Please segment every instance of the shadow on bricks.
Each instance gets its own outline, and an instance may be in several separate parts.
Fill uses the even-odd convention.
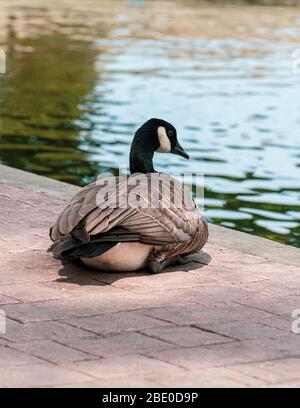
[[[83,265],[74,264],[67,261],[62,261],[62,267],[58,272],[60,277],[55,281],[59,282],[70,283],[83,286],[100,286],[117,282],[118,280],[146,276],[152,275],[146,270],[142,270],[134,272],[110,272],[90,269]],[[191,262],[185,265],[179,265],[168,267],[160,273],[162,274],[181,271],[187,272],[200,269],[209,264],[212,259],[209,254],[203,251],[200,251],[201,257],[201,262],[203,258],[203,263],[199,263]]]

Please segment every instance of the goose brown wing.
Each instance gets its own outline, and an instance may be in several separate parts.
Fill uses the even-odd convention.
[[[164,243],[169,244],[189,241],[196,236],[203,223],[203,218],[196,206],[189,191],[183,187],[181,183],[167,175],[159,173],[152,173],[147,175],[131,176],[129,183],[127,177],[111,177],[85,187],[74,196],[58,218],[50,233],[51,239],[55,241],[68,234],[74,235],[82,241],[88,241],[95,235],[105,238],[113,235],[115,227],[122,227],[126,233],[119,235],[120,240],[129,240],[128,234],[132,234],[132,239],[142,242],[160,245]]]
[[[90,236],[95,234],[94,229],[96,228],[99,234],[108,231],[118,224],[118,220],[130,209],[114,207],[110,205],[109,199],[116,194],[115,187],[121,183],[118,177],[110,177],[99,183],[94,183],[84,187],[77,193],[73,197],[59,216],[56,222],[50,230],[50,236],[53,241],[57,241],[64,236],[72,233],[80,239],[88,241]],[[106,191],[101,196],[102,190]],[[110,185],[110,189],[106,188]]]

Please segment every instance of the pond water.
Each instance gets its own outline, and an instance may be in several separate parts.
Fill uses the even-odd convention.
[[[127,165],[130,145],[135,129],[149,117],[161,117],[176,125],[181,143],[191,156],[190,162],[171,155],[156,155],[156,169],[170,173],[197,172],[205,174],[205,214],[211,222],[300,247],[300,75],[292,70],[292,53],[300,42],[300,8],[201,5],[197,2],[168,2],[116,1],[113,8],[107,1],[89,2],[89,8],[78,2],[54,1],[50,8],[32,1],[20,6],[17,1],[5,2],[0,24],[3,29],[0,38],[0,48],[6,51],[7,73],[0,75],[0,157],[2,163],[71,183],[83,185],[95,179],[98,173]]]

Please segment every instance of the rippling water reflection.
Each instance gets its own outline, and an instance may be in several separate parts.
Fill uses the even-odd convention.
[[[107,21],[107,9],[99,10],[97,30],[80,15],[69,14],[68,6],[51,15],[47,8],[32,8],[20,9],[10,6],[7,16],[7,32],[0,45],[6,49],[9,69],[7,74],[1,77],[1,127],[0,154],[3,163],[69,182],[82,185],[94,179],[98,172],[115,169],[120,165],[126,165],[133,132],[140,123],[153,116],[162,117],[176,125],[183,146],[192,155],[189,163],[174,156],[156,156],[156,168],[171,173],[190,171],[205,173],[205,199],[206,215],[211,221],[229,227],[263,236],[300,247],[300,136],[300,77],[291,73],[291,53],[300,37],[300,11],[295,9],[294,27],[269,27],[269,38],[258,34],[264,27],[256,27],[257,36],[236,35],[246,29],[244,25],[235,24],[235,34],[229,33],[208,39],[176,32],[165,23],[169,17],[169,11],[150,10],[164,29],[159,35],[145,34],[152,20],[141,20],[139,9],[146,5],[139,2],[117,2],[111,20]]]

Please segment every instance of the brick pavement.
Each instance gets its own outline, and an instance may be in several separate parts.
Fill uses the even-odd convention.
[[[136,386],[273,387],[300,386],[300,336],[291,332],[292,310],[300,308],[300,264],[289,265],[287,260],[273,262],[267,257],[251,255],[233,248],[225,248],[211,238],[203,254],[203,263],[170,268],[160,275],[151,275],[146,272],[118,274],[92,271],[69,264],[63,265],[46,253],[49,243],[48,230],[66,201],[51,193],[34,191],[32,187],[17,186],[3,180],[0,184],[0,308],[6,312],[6,334],[0,333],[0,387],[95,387]],[[265,241],[258,238],[257,242],[264,246]]]

